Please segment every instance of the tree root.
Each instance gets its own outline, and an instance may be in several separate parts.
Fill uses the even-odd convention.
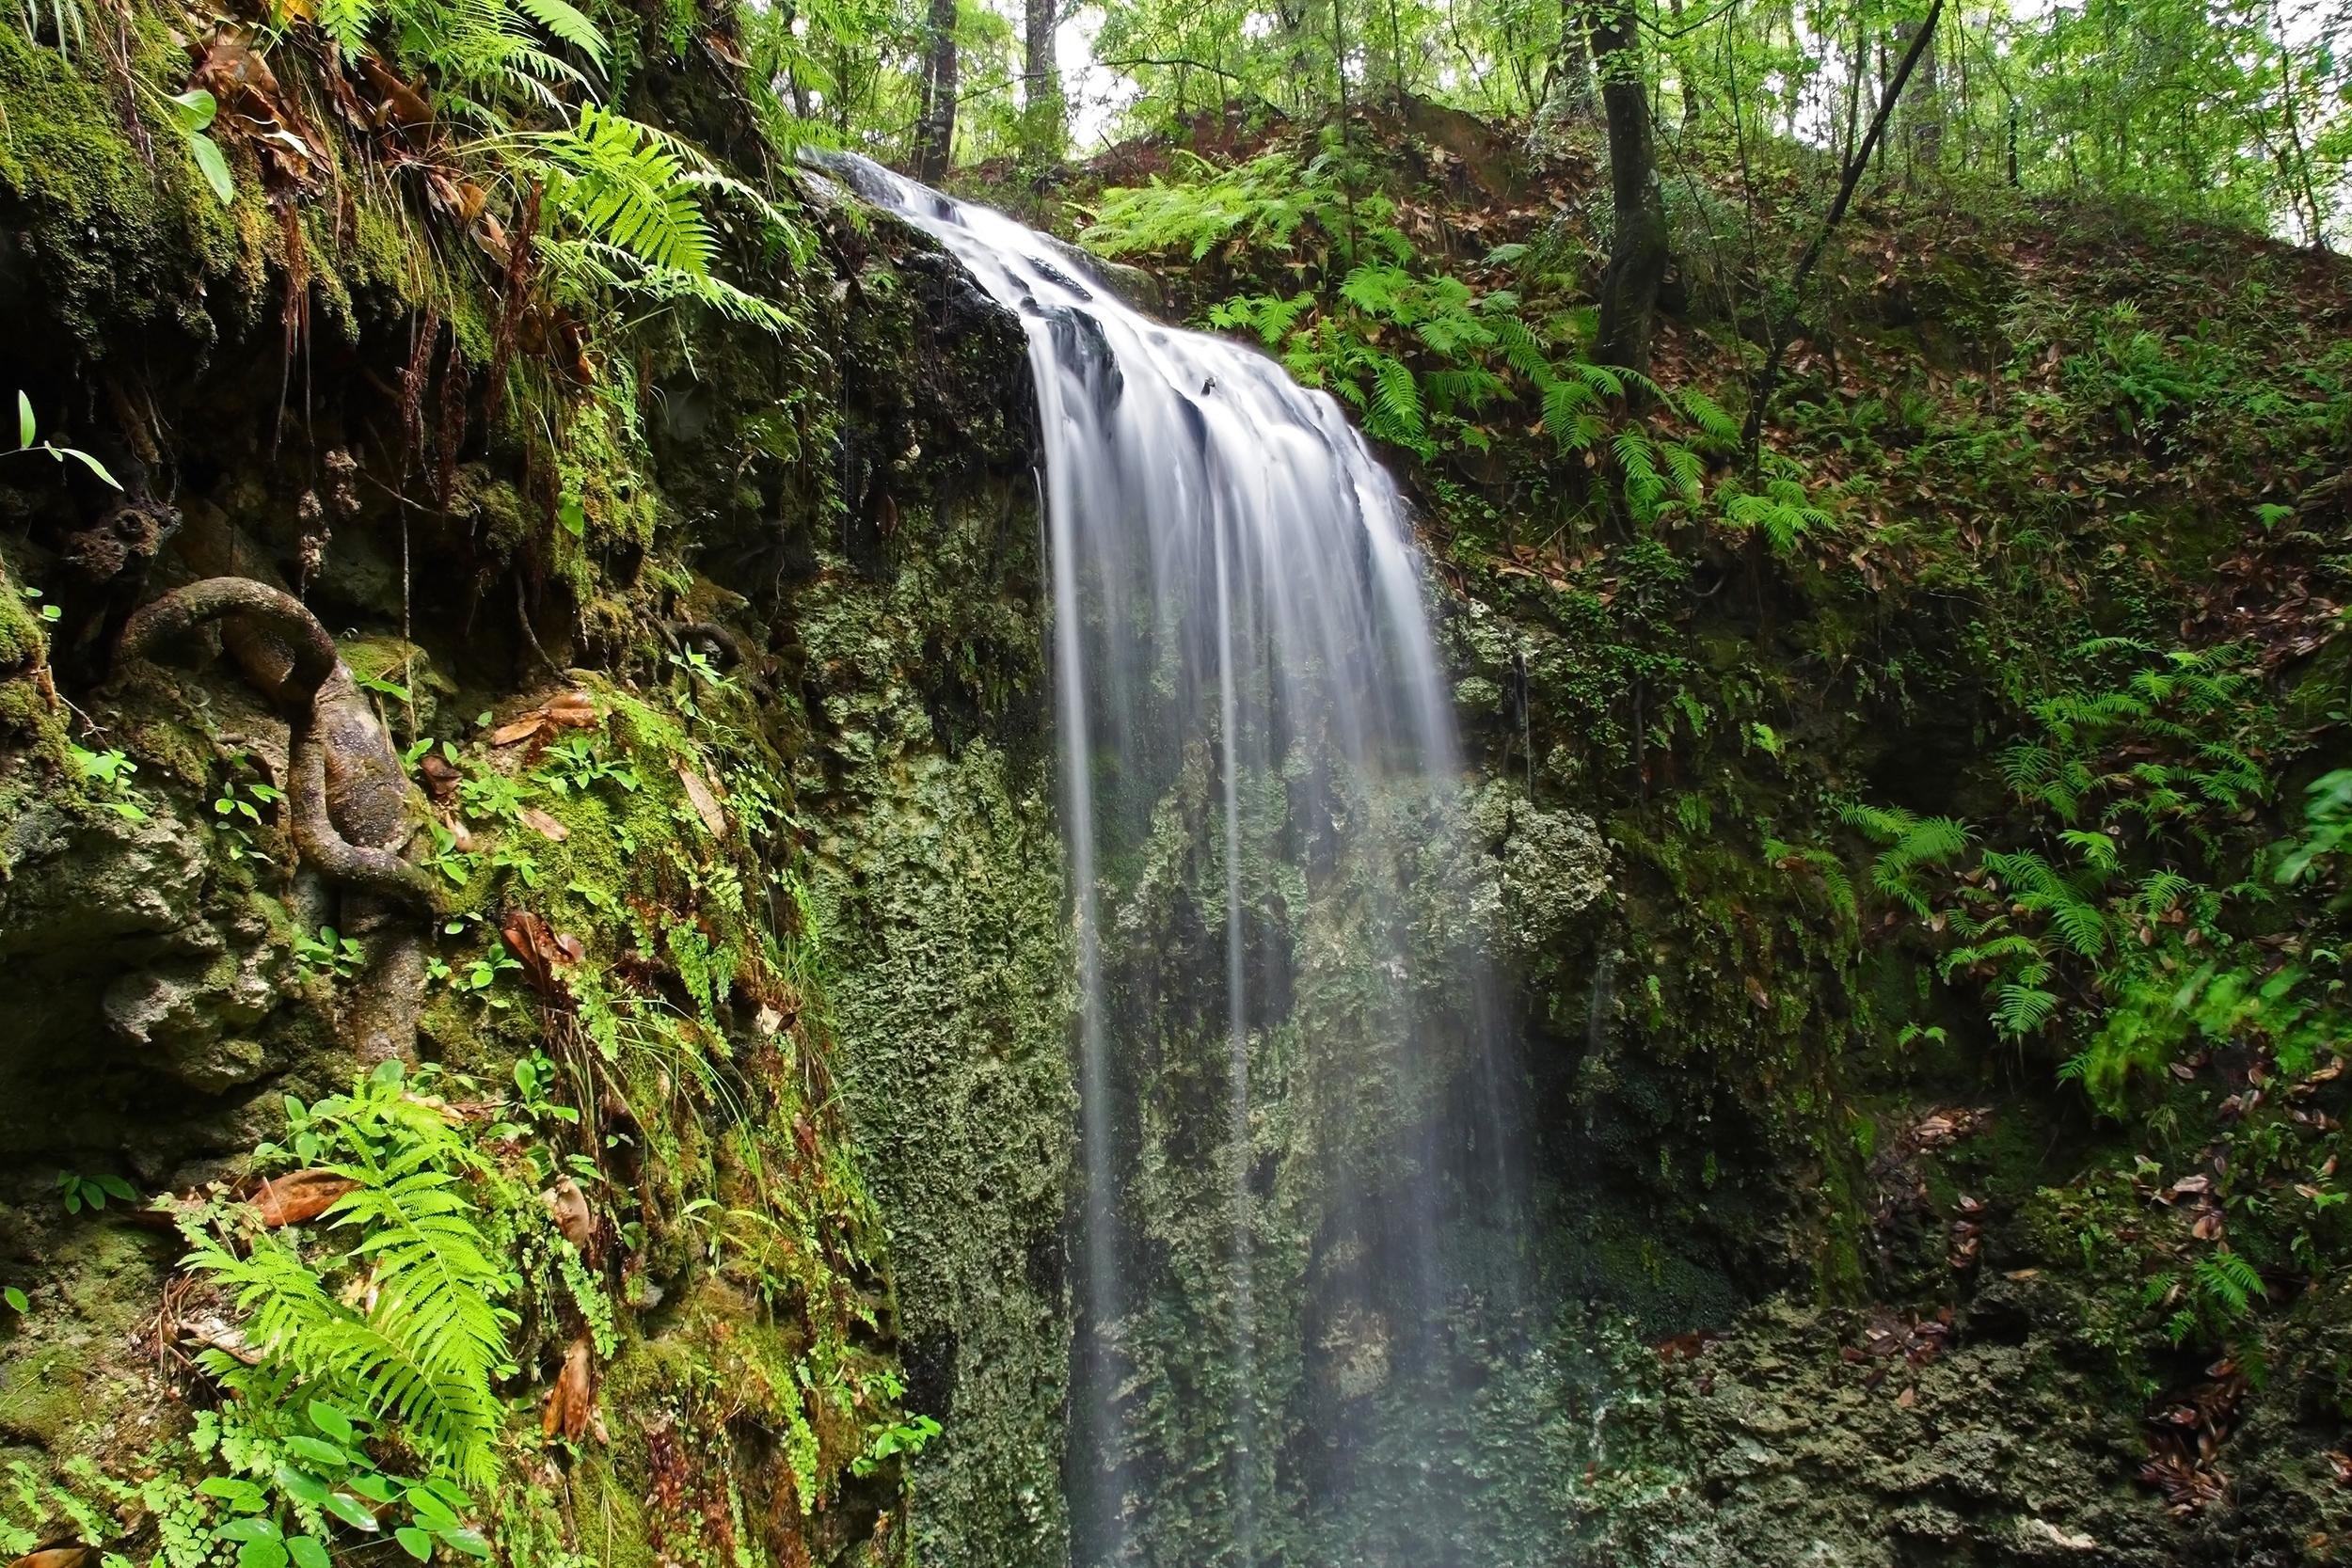
[[[413,917],[437,911],[439,904],[428,874],[400,852],[411,830],[405,770],[328,634],[305,605],[281,590],[247,578],[219,577],[175,589],[134,613],[125,628],[120,652],[138,658],[217,621],[223,642],[246,680],[282,708],[290,729],[286,807],[299,858],[350,897],[344,917],[348,932],[375,957],[352,993],[347,1021],[363,1059],[412,1058],[424,979],[422,940]]]

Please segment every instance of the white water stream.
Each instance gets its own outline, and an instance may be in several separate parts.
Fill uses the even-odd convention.
[[[1408,1509],[1405,1497],[1328,1496],[1343,1481],[1286,1481],[1259,1361],[1403,1362],[1460,1298],[1439,1233],[1447,1182],[1508,1148],[1493,1040],[1473,1040],[1466,1091],[1426,1059],[1444,1009],[1457,1037],[1493,1033],[1482,966],[1432,958],[1399,863],[1430,847],[1374,844],[1375,799],[1456,800],[1461,760],[1403,499],[1339,404],[1245,345],[1162,325],[1127,307],[1045,238],[993,210],[955,201],[861,159],[825,160],[864,196],[933,235],[1025,328],[1041,426],[1061,797],[1077,955],[1083,1189],[1077,1219],[1081,1323],[1069,1466],[1078,1563],[1154,1561],[1149,1466],[1216,1467],[1197,1488],[1224,1511],[1214,1560],[1237,1565],[1293,1560],[1282,1508]],[[1165,939],[1118,903],[1168,836],[1175,798],[1183,854],[1198,858],[1202,947],[1222,950],[1182,998],[1221,1050],[1220,1126],[1193,1138],[1200,1190],[1222,1196],[1223,1290],[1214,1292],[1220,1372],[1184,1386],[1157,1386],[1133,1343],[1160,1274],[1142,1205],[1138,1122],[1173,1120],[1144,1064],[1167,1053],[1155,1015],[1122,991],[1118,975],[1172,962],[1132,946]],[[1326,1283],[1271,1277],[1260,1250],[1270,1182],[1253,1058],[1337,1063],[1284,1116],[1358,1118],[1383,1163],[1368,1164],[1338,1131],[1299,1137],[1327,1148],[1307,1265]],[[1298,909],[1314,897],[1348,904],[1362,1000],[1304,1012],[1291,1000],[1316,964],[1295,931]],[[1217,1457],[1136,1453],[1136,1411],[1174,1401],[1183,1429],[1216,1433]],[[1349,1568],[1443,1568],[1453,1552],[1411,1548],[1415,1521],[1370,1523],[1350,1539],[1397,1542]],[[1357,863],[1343,901],[1324,893],[1339,857]],[[1383,1419],[1360,1400],[1329,1407],[1349,1423]],[[1261,1297],[1292,1303],[1286,1324],[1260,1323]],[[1342,1450],[1378,1433],[1320,1433]],[[1190,1412],[1182,1402],[1209,1398],[1228,1408]]]

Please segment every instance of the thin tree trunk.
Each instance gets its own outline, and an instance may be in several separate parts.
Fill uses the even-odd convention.
[[[956,38],[958,0],[930,0],[927,20],[927,42],[914,163],[917,179],[933,183],[945,177],[950,166],[959,92],[959,61]]]
[[[1656,151],[1630,0],[1590,0],[1589,26],[1607,124],[1613,198],[1613,250],[1601,283],[1597,356],[1601,363],[1646,372],[1659,294],[1669,258],[1667,231],[1657,171]]]
[[[2309,213],[2310,232],[2312,246],[2322,251],[2328,250],[2324,213],[2314,186],[2296,106],[2292,48],[2275,0],[2269,10],[2280,55],[2283,108],[2289,145],[2293,154],[2291,170]]]
[[[1055,32],[1057,20],[1056,0],[1025,0],[1025,45],[1023,92],[1025,142],[1033,156],[1057,160],[1063,150],[1066,135],[1065,107],[1055,46]]]
[[[1556,122],[1589,116],[1595,105],[1595,84],[1592,54],[1584,19],[1586,0],[1562,0],[1560,10],[1561,39],[1545,107],[1546,118]]]
[[[1933,170],[1940,162],[1944,130],[1944,113],[1941,100],[1938,51],[1931,46],[1917,54],[1918,63],[1899,105],[1904,124],[1907,178],[1915,182],[1925,172]],[[1911,54],[1922,24],[1915,20],[1899,23],[1895,31],[1896,45],[1906,55]]]
[[[1932,45],[1935,28],[1943,11],[1944,0],[1934,0],[1909,49],[1883,94],[1863,142],[1846,166],[1838,193],[1825,220],[1795,264],[1788,293],[1801,309],[1806,287],[1835,230],[1846,214],[1858,184],[1884,134],[1899,98],[1924,51]],[[1771,332],[1772,346],[1755,382],[1742,440],[1752,467],[1759,460],[1762,425],[1777,383],[1790,333]]]

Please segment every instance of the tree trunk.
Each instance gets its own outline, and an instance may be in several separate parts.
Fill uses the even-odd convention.
[[[1055,32],[1057,20],[1056,0],[1025,0],[1023,103],[1025,145],[1031,155],[1045,159],[1058,159],[1063,151],[1066,135],[1065,105],[1056,54]]]
[[[1935,169],[1940,162],[1944,132],[1944,119],[1937,50],[1932,45],[1920,54],[1900,107],[1906,148],[1907,176],[1914,181]],[[1910,55],[1922,24],[1915,19],[1898,24],[1894,34],[1898,58]]]
[[[1595,84],[1592,55],[1584,17],[1585,0],[1563,0],[1560,9],[1560,41],[1541,118],[1551,124],[1589,116],[1595,105]]]
[[[927,40],[914,160],[916,178],[933,183],[944,178],[950,166],[959,87],[959,63],[956,37],[958,0],[930,0],[927,22]]]
[[[1881,145],[1894,114],[1895,106],[1922,55],[1933,45],[1935,28],[1944,9],[1944,0],[1933,0],[1893,78],[1883,91],[1862,143],[1846,165],[1838,191],[1827,215],[1793,268],[1787,293],[1801,310],[1811,276],[1847,211],[1874,151]],[[1742,442],[1752,472],[1760,461],[1761,434],[1791,334],[1772,325],[1768,309],[1768,337],[1772,347],[1753,384]]]
[[[1590,0],[1588,21],[1607,124],[1613,198],[1613,245],[1600,293],[1597,358],[1602,363],[1646,372],[1656,309],[1669,254],[1653,135],[1630,0]]]

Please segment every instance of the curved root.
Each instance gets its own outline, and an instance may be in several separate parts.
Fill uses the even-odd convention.
[[[223,638],[248,680],[281,705],[289,724],[288,801],[293,836],[302,859],[337,885],[430,913],[437,905],[426,872],[402,856],[396,846],[405,828],[405,781],[395,754],[342,662],[332,638],[307,608],[288,594],[250,578],[215,577],[176,589],[139,610],[125,626],[121,652],[136,657],[215,621],[230,622]]]
[[[167,594],[132,615],[122,637],[121,653],[139,657],[210,623],[221,622],[223,642],[246,680],[282,707],[290,729],[286,800],[292,835],[301,859],[350,895],[343,923],[374,955],[351,993],[344,1021],[362,1061],[412,1060],[425,978],[424,942],[413,916],[437,911],[439,904],[427,872],[404,858],[399,847],[408,830],[405,770],[327,633],[305,605],[280,590],[245,577],[206,578]]]

